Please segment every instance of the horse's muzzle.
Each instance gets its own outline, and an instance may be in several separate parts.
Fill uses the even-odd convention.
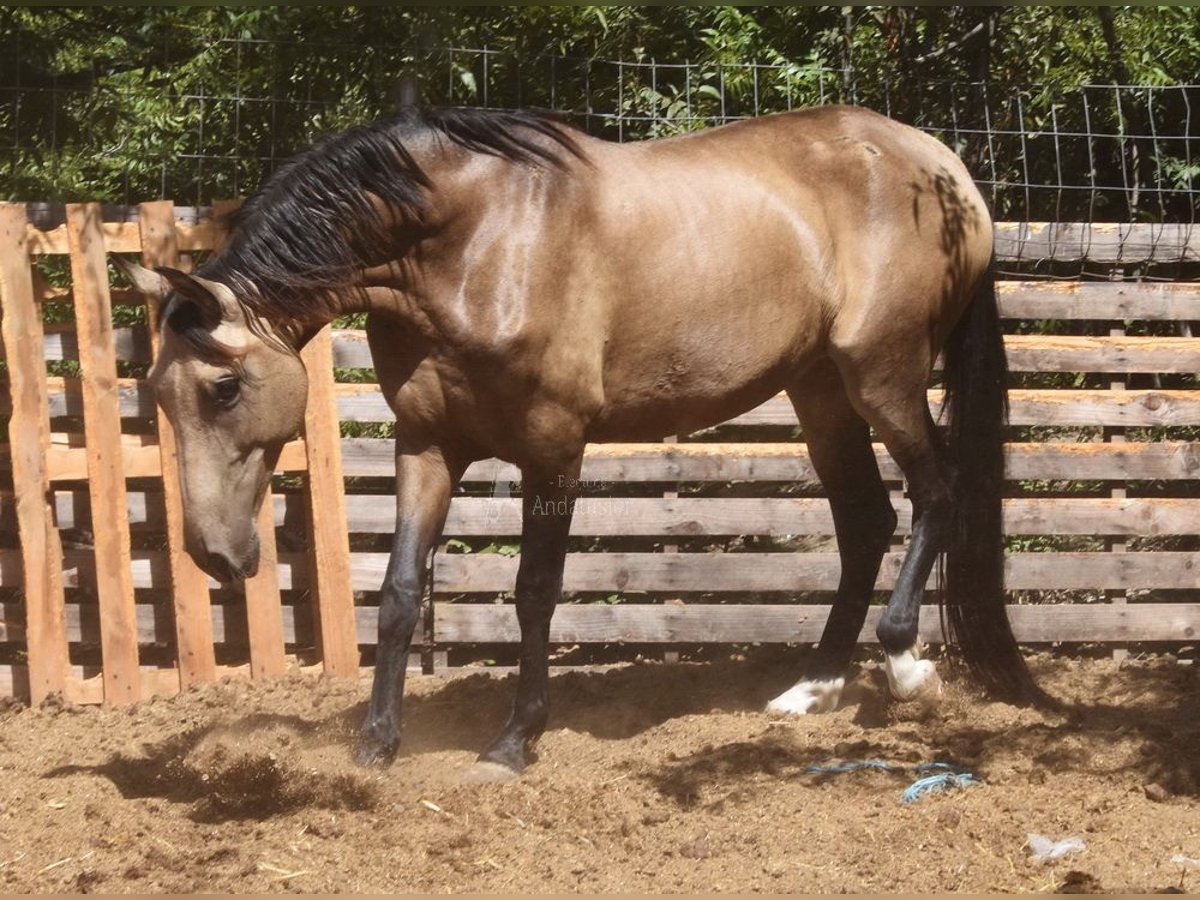
[[[198,566],[208,575],[223,584],[240,582],[257,574],[260,562],[260,548],[257,535],[252,535],[249,552],[241,559],[236,561],[227,553],[210,551],[192,555]]]

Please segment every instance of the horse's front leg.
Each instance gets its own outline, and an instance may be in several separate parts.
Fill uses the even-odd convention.
[[[398,452],[396,466],[397,524],[380,599],[376,661],[372,693],[356,756],[359,763],[365,765],[385,764],[393,759],[399,747],[401,703],[408,657],[414,631],[420,616],[420,608],[425,586],[427,558],[444,525],[452,492],[462,473],[462,464],[436,446],[414,453]]]
[[[520,665],[517,692],[510,716],[500,736],[483,752],[467,777],[467,781],[492,781],[510,778],[521,773],[526,765],[528,753],[545,728],[548,716],[548,650],[550,622],[562,590],[563,571],[580,463],[577,459],[572,466],[552,474],[523,471],[523,525],[521,555],[516,584],[516,609],[521,631]]]

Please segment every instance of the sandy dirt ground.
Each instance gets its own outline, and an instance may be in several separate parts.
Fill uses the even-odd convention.
[[[385,771],[360,771],[349,760],[354,730],[363,712],[367,686],[295,674],[266,684],[231,680],[121,710],[62,706],[0,711],[0,891],[794,891],[1175,891],[1200,889],[1200,670],[1156,658],[1131,662],[1035,658],[1035,670],[1048,689],[1074,706],[1064,714],[1049,714],[980,701],[956,672],[938,709],[890,703],[879,668],[860,667],[839,712],[780,722],[758,710],[791,681],[791,667],[774,651],[752,659],[701,664],[638,664],[553,677],[553,715],[536,763],[516,782],[467,787],[458,781],[505,716],[514,678],[481,672],[410,678],[405,754]],[[812,774],[808,767],[832,760],[948,761],[967,767],[986,783],[902,805],[901,792],[915,777],[910,770]],[[1050,864],[1032,861],[1026,835],[1082,838],[1087,848]]]

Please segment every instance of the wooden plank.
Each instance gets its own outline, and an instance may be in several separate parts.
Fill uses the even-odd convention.
[[[158,644],[170,639],[173,628],[169,611],[162,605],[139,603],[136,607],[138,643],[144,645]],[[210,608],[209,628],[216,644],[241,648],[245,646],[242,640],[246,633],[235,606],[214,603]],[[97,610],[92,604],[67,603],[65,609],[66,636],[70,643],[95,642]],[[285,643],[311,642],[314,637],[311,618],[307,611],[291,605],[280,605],[280,647]],[[21,605],[0,602],[0,643],[22,640],[24,632]],[[378,615],[378,607],[360,607],[355,609],[357,634],[360,644],[375,644]]]
[[[141,251],[141,241],[139,224],[132,222],[104,222],[100,224],[99,240],[103,249],[108,252],[131,253]],[[62,255],[70,252],[69,224],[43,231],[31,224],[27,225],[27,236],[32,254]],[[214,228],[211,220],[193,223],[177,222],[178,249],[187,252],[211,249],[214,243]]]
[[[607,552],[568,554],[564,590],[579,592],[688,592],[721,593],[823,591],[836,589],[839,570],[838,555],[832,552],[714,553],[651,553]],[[1013,553],[1006,558],[1007,588],[1024,591],[1132,588],[1141,589],[1194,590],[1200,587],[1200,557],[1192,551],[1151,551],[1116,554],[1093,552]],[[440,555],[434,573],[434,592],[442,594],[511,592],[519,559],[493,554],[453,554]],[[132,577],[137,589],[169,588],[167,561],[162,551],[138,550],[133,552]],[[351,554],[352,589],[370,593],[380,589],[388,559],[387,553],[357,552]],[[283,590],[304,590],[310,585],[305,556],[295,553],[279,554],[278,579]],[[90,581],[95,562],[90,551],[66,550],[63,582],[69,588]],[[0,548],[0,587],[19,588],[23,582],[19,551]],[[886,555],[875,589],[890,590],[904,556],[898,552]]]
[[[1200,373],[1200,339],[1176,337],[1132,337],[1121,335],[1098,337],[1041,335],[1008,335],[1005,339],[1009,370],[1013,372],[1096,372],[1119,373]]]
[[[550,627],[550,641],[560,643],[809,643],[819,640],[830,609],[824,605],[645,605],[567,604],[558,606]],[[1015,637],[1022,643],[1115,641],[1192,641],[1200,631],[1200,604],[1055,604],[1040,606],[1009,605],[1008,612]],[[435,606],[435,636],[440,643],[513,643],[520,640],[514,605],[440,603]],[[926,643],[940,643],[944,640],[937,606],[922,606],[918,630]],[[876,643],[875,629],[884,608],[873,605],[858,639],[862,643]]]
[[[753,622],[761,611],[784,610],[791,614],[806,614],[825,607],[794,602],[767,605],[742,602],[732,593],[730,601],[719,604],[653,604],[635,599],[618,605],[563,603],[558,610],[626,610],[635,622],[652,622],[653,628],[666,628],[671,619],[654,619],[655,611],[681,611],[692,618],[690,628],[743,628],[751,631],[678,632],[672,637],[633,630],[593,632],[592,636],[561,634],[553,640],[568,642],[576,641],[719,642],[816,640],[817,634],[807,637],[775,637],[771,627]],[[1014,620],[1026,611],[1068,607],[1081,612],[1036,627],[1026,623],[1025,641],[1194,641],[1200,630],[1175,624],[1167,632],[1114,627],[1123,620],[1110,604],[1055,604],[1009,605]],[[512,610],[510,605],[438,602],[434,616],[434,636],[439,643],[517,641],[515,620],[497,635],[481,636],[468,629],[493,628],[495,620],[478,610]],[[1033,580],[1049,563],[1049,569],[1068,569],[1063,563],[1075,562],[1074,571],[1083,575],[1087,564],[1109,562],[1102,553],[1087,554],[1088,559],[1053,559],[1068,554],[1028,553],[1009,558],[1009,573],[1022,581]],[[246,647],[236,608],[217,604],[211,607],[211,629],[217,643],[235,650]],[[163,608],[141,603],[136,608],[138,643],[149,644],[163,641],[173,631]],[[72,643],[95,640],[96,608],[72,603],[65,606],[66,637]],[[300,607],[282,606],[282,639],[290,644],[313,641],[313,624]],[[378,606],[361,606],[354,609],[354,630],[359,643],[370,646],[377,642]],[[6,623],[0,642],[19,641],[24,633],[20,604],[0,604],[0,622]],[[1123,558],[1159,556],[1151,553],[1128,553],[1108,564],[1108,574],[1119,576],[1125,571],[1153,572],[1152,560],[1126,562]],[[1153,607],[1168,611],[1183,607],[1193,618],[1200,610],[1200,604],[1149,604],[1128,601],[1123,610],[1138,611]],[[822,578],[821,590],[831,594],[836,586],[836,558],[827,555],[821,562],[831,569]],[[743,623],[726,626],[722,614]],[[605,628],[612,628],[612,619],[601,619]],[[781,576],[789,573],[781,566],[774,566]],[[873,629],[863,640],[875,641]],[[1196,553],[1191,553],[1189,562],[1196,565]],[[798,593],[796,587],[780,594]],[[1156,629],[1159,623],[1146,623]]]
[[[1050,320],[1123,320],[1184,321],[1200,320],[1200,285],[1184,282],[1152,283],[1056,281],[1042,282],[1002,280],[996,282],[1000,315],[1007,319]]]
[[[269,489],[257,514],[257,529],[260,545],[259,569],[254,577],[246,580],[243,585],[245,600],[251,673],[254,678],[281,676],[286,670],[284,623],[284,616],[280,593],[278,556],[273,519],[272,493]]]
[[[1009,371],[1016,372],[1127,372],[1182,373],[1200,372],[1200,339],[1179,337],[1070,336],[1020,334],[1005,336]],[[333,333],[334,365],[347,368],[372,368],[373,364],[364,331],[343,329]]]
[[[831,591],[836,589],[841,568],[837,554],[830,552],[765,553],[670,553],[568,553],[564,577],[564,590],[579,592],[693,592],[716,593]],[[1144,589],[1194,590],[1200,586],[1200,553],[1180,551],[1144,552],[1118,554],[1101,552],[1019,553],[1006,556],[1006,586],[1011,590],[1029,591],[1102,589],[1126,585]],[[495,554],[447,554],[440,558],[433,572],[437,594],[510,592],[513,588],[519,557],[506,557]],[[355,554],[356,589],[375,590],[381,585],[386,555]],[[891,591],[904,558],[902,550],[886,554],[875,586],[878,591]]]
[[[1077,262],[1085,259],[1094,263],[1127,264],[1142,262],[1174,263],[1200,261],[1200,230],[1188,224],[1166,223],[1023,223],[1001,222],[995,224],[995,252],[998,262],[1026,262],[1049,261]]]
[[[181,688],[194,683],[214,680],[216,667],[210,611],[211,602],[206,577],[185,550],[184,516],[175,433],[163,409],[158,407],[156,421],[161,467],[169,562],[172,580],[177,661]],[[179,264],[173,204],[170,200],[139,204],[139,225],[142,244],[142,264],[147,267],[166,266],[177,268]],[[146,300],[152,353],[157,356],[161,348],[161,336],[157,327],[160,298],[147,296]]]
[[[833,519],[824,498],[676,498],[582,497],[577,500],[570,534],[577,536],[631,537],[635,536],[680,537],[755,535],[783,537],[795,535],[833,535]],[[1007,535],[1116,535],[1149,536],[1195,534],[1200,526],[1200,500],[1181,498],[1013,498],[1004,500],[1004,528]],[[472,497],[458,496],[452,502],[443,533],[454,536],[515,536],[521,533],[521,501],[516,498]],[[352,531],[391,533],[392,512],[371,495],[349,495],[345,503]],[[897,533],[908,534],[911,528],[911,503],[905,499],[893,502],[899,519]]]
[[[113,334],[113,344],[116,357],[119,361],[148,362],[152,355],[149,330],[146,326],[115,326]],[[43,342],[43,354],[46,361],[78,359],[78,338],[71,325],[57,325],[47,329]],[[135,297],[140,299],[143,295],[130,291],[112,291],[114,305],[126,304],[133,305]]]
[[[558,609],[551,624],[551,641],[558,643],[696,643],[727,642],[750,643],[809,643],[818,640],[830,608],[825,605],[671,605],[619,606],[563,604]],[[1016,638],[1023,643],[1068,642],[1091,643],[1119,641],[1192,642],[1200,631],[1200,603],[1134,603],[1121,606],[1080,604],[1009,605],[1008,613]],[[436,605],[441,642],[509,643],[518,639],[513,606],[440,603]],[[67,681],[66,698],[73,703],[100,703],[103,686],[81,666],[72,666]],[[170,694],[179,688],[175,670],[142,667],[139,674],[143,696]],[[0,664],[0,696],[28,697],[28,670],[23,665]],[[919,632],[927,643],[941,643],[942,636],[937,608],[931,605],[921,607]],[[882,607],[872,607],[860,636],[862,643],[875,643],[874,629]],[[244,677],[248,672],[246,666],[221,666],[217,671],[218,677]]]
[[[582,474],[585,480],[617,482],[708,481],[816,482],[803,444],[696,444],[673,444],[669,450],[658,444],[589,445]],[[1200,473],[1200,443],[1188,442],[1141,443],[1011,444],[1006,447],[1010,479],[1068,480],[1191,480]],[[392,461],[391,441],[346,439],[342,440],[345,475],[387,475]],[[127,492],[128,518],[132,528],[145,531],[163,530],[164,524],[155,495],[136,490]],[[86,493],[62,490],[53,493],[55,519],[63,529],[87,526]],[[351,531],[390,531],[391,515],[363,508],[373,495],[355,495],[349,501],[347,517]],[[468,471],[465,481],[488,482],[519,479],[517,469],[496,459],[474,464]],[[16,528],[9,496],[0,491],[0,530]],[[899,477],[898,469],[879,445],[875,446],[877,457],[886,478]],[[295,498],[275,497],[271,521],[281,525],[287,507]]]
[[[714,498],[644,498],[583,496],[578,501],[571,532],[574,536],[673,538],[744,535],[784,537],[803,535],[833,535],[833,523],[826,499],[818,497]],[[1004,524],[1007,535],[1041,536],[1096,535],[1152,536],[1196,534],[1200,526],[1200,500],[1189,498],[1025,497],[1004,500]],[[512,537],[520,534],[520,499],[460,496],[453,500],[444,533],[456,537]],[[383,494],[351,494],[343,500],[343,529],[353,533],[390,534],[394,529],[394,511]],[[161,530],[163,520],[156,496],[140,492],[126,494],[126,521],[143,533]],[[76,528],[88,525],[87,505],[81,491],[55,493],[53,506],[62,527]],[[274,495],[262,508],[269,511],[260,521],[261,530],[285,525],[288,509],[302,503],[307,510],[311,502],[295,495]],[[907,535],[911,528],[911,503],[900,498],[893,503],[898,515],[897,534]]]
[[[643,443],[587,445],[581,479],[609,483],[669,482],[797,482],[815,485],[817,480],[805,444],[798,442],[699,442],[670,445]],[[1012,443],[1005,447],[1008,480],[1189,480],[1200,477],[1200,442],[1164,441],[1151,443],[1129,442],[1120,447],[1098,442],[1058,443]],[[343,476],[390,478],[394,476],[394,442],[388,439],[342,438]],[[86,464],[81,435],[52,433],[48,465],[51,481],[86,479]],[[139,435],[122,435],[125,477],[152,477],[160,474],[156,439]],[[492,483],[519,481],[518,467],[492,458],[471,464],[464,476],[464,483]],[[304,471],[307,463],[302,440],[287,443],[277,465],[276,472]],[[880,444],[874,446],[877,462],[886,481],[900,479],[899,469]],[[7,445],[0,445],[0,459],[7,453]],[[11,526],[0,520],[0,530]]]
[[[90,674],[91,667],[70,666],[65,693],[66,699],[71,703],[92,705],[101,703],[103,699],[103,687],[99,677]],[[178,675],[173,669],[150,666],[142,666],[139,673],[143,696],[170,696],[178,692]],[[14,696],[23,698],[28,696],[22,689],[26,682],[26,667],[19,665],[0,665],[0,696]],[[217,678],[244,678],[251,674],[248,665],[225,666],[217,666]],[[298,665],[294,658],[290,661],[292,671],[304,675],[317,675],[316,667]]]
[[[1139,389],[1120,392],[1120,397],[1107,390],[1014,389],[1010,391],[1011,421],[1013,425],[1163,427],[1200,425],[1200,391]],[[377,423],[394,421],[394,416],[375,385],[338,383],[334,390],[340,420],[346,422]],[[781,394],[759,406],[722,424],[741,427],[760,426],[797,427],[797,422],[789,400]],[[151,417],[155,408],[152,393],[145,381],[134,379],[119,379],[117,387],[121,415],[127,417]],[[50,417],[79,416],[82,410],[78,379],[52,377],[47,379],[49,394]],[[942,391],[932,389],[929,394],[930,408],[936,416],[940,411]],[[8,411],[8,399],[0,395],[0,414]]]
[[[1009,391],[1011,424],[1021,426],[1029,425],[1098,427],[1106,425],[1132,427],[1189,426],[1200,424],[1200,392],[1176,390],[1127,390],[1119,393],[1106,390],[1043,390],[1017,389]],[[790,401],[781,395],[723,424],[737,426],[798,426]],[[941,411],[942,391],[929,391],[930,407],[936,417]],[[347,412],[357,413],[360,402],[346,404]]]
[[[11,400],[8,434],[15,504],[28,623],[28,688],[35,703],[65,688],[68,658],[63,618],[62,550],[49,499],[49,481],[45,455],[49,445],[49,422],[45,363],[40,356],[42,319],[33,294],[24,205],[0,202],[0,330],[8,361],[8,390]]]
[[[1005,340],[1011,370],[1017,372],[1058,371],[1119,371],[1142,372],[1193,371],[1197,352],[1196,339],[1176,337],[1128,338],[1038,335],[1008,335]],[[1118,313],[1131,304],[1127,298],[1115,296],[1089,310],[1082,302],[1066,302],[1059,296],[1035,292],[1029,296],[1017,295],[1021,303],[1008,303],[1011,311],[1019,309],[1028,315],[1013,318],[1075,320],[1099,320],[1098,312]],[[337,329],[332,334],[334,363],[339,368],[374,369],[363,330]],[[151,354],[147,329],[143,326],[126,326],[114,329],[114,347],[118,361],[148,362]],[[68,325],[49,328],[43,340],[45,360],[69,360],[78,358],[77,337]],[[1200,293],[1196,297],[1195,309],[1186,309],[1181,299],[1193,299],[1192,294],[1163,294],[1156,305],[1165,313],[1176,307],[1181,315],[1156,317],[1184,321],[1200,320]],[[131,303],[131,292],[120,292],[122,303]]]
[[[816,483],[817,479],[804,443],[772,442],[708,442],[665,445],[645,443],[587,445],[581,479],[598,482],[723,482],[732,481]],[[1101,443],[1017,443],[1006,445],[1007,476],[1011,480],[1188,480],[1200,477],[1200,442],[1166,441],[1154,443],[1128,443],[1120,448]],[[391,476],[394,467],[392,441],[381,439],[347,439],[343,441],[344,472],[348,476]],[[464,475],[464,483],[519,481],[518,467],[494,459],[473,463]],[[899,469],[879,443],[873,449],[885,480],[899,480]]]
[[[127,506],[123,471],[119,407],[116,394],[117,374],[111,339],[112,321],[108,290],[107,265],[98,204],[68,204],[66,225],[70,248],[72,280],[77,301],[75,309],[80,338],[83,410],[87,437],[88,472],[94,528],[97,594],[101,607],[101,639],[105,701],[113,705],[138,701],[140,694],[129,528],[124,514]]]
[[[318,621],[322,659],[326,672],[333,675],[358,677],[359,654],[354,628],[354,603],[350,565],[349,541],[343,493],[340,432],[334,387],[332,351],[328,326],[310,340],[301,353],[310,380],[304,432],[308,458],[308,469],[305,484],[315,613]]]

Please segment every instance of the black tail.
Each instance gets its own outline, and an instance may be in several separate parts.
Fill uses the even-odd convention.
[[[1003,442],[1008,413],[1007,366],[997,306],[993,262],[977,287],[970,303],[948,340],[944,356],[945,413],[948,420],[948,459],[952,473],[956,520],[945,566],[944,610],[954,637],[973,673],[993,695],[1008,702],[1050,704],[1050,698],[1035,684],[1016,643],[1006,613],[1001,502],[1005,481]]]

